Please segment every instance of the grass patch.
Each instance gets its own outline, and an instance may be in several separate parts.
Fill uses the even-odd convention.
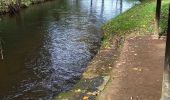
[[[102,43],[102,47],[105,48],[109,47],[111,39],[116,35],[121,36],[123,36],[129,34],[133,31],[133,33],[139,34],[152,33],[154,32],[155,13],[156,9],[156,4],[155,0],[145,0],[140,4],[135,6],[131,9],[113,19],[107,23],[103,25],[104,35]],[[162,15],[160,24],[161,28],[161,30],[165,30],[165,29],[167,25],[167,20],[168,0],[163,0],[162,9]]]
[[[168,15],[169,5],[169,1],[167,0],[163,0],[162,2],[161,11],[160,24],[160,35],[166,35],[167,31],[166,33],[167,30],[168,20]]]

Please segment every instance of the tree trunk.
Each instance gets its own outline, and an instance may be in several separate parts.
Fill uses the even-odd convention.
[[[121,0],[120,1],[120,13],[122,13],[123,5],[123,1]]]

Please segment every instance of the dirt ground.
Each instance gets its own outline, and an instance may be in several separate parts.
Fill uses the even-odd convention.
[[[135,37],[131,36],[126,39],[126,40],[123,47],[118,61],[116,61],[116,64],[111,73],[111,78],[110,80],[103,91],[97,96],[98,100],[159,100],[161,95],[161,88],[162,84],[164,56],[165,46],[165,40],[163,39],[158,39],[153,36],[137,36]]]

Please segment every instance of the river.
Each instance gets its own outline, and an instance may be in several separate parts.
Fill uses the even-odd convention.
[[[57,0],[35,5],[23,10],[18,14],[14,16],[10,16],[8,15],[0,17],[0,39],[2,44],[4,60],[0,59],[0,100],[53,100],[55,95],[64,91],[71,89],[76,82],[80,79],[82,74],[90,60],[94,57],[98,50],[99,50],[102,36],[101,28],[102,24],[111,19],[122,13],[133,6],[137,3],[135,0]]]

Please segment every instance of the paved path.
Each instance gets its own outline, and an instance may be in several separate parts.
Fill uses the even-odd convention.
[[[163,69],[164,56],[165,44],[165,40],[159,39],[154,39],[154,37],[150,36],[139,36],[135,37],[131,36],[131,37],[127,38],[121,52],[120,57],[115,66],[113,69],[110,82],[108,83],[106,87],[103,91],[98,97],[99,100],[159,100],[161,95],[161,89]]]

